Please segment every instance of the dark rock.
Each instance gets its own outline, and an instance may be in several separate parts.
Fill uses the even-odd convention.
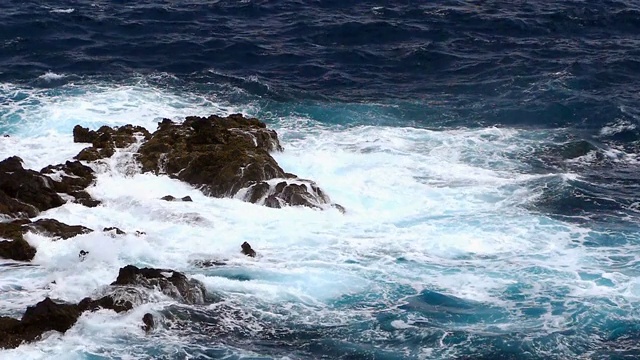
[[[30,205],[38,210],[43,211],[60,206],[66,202],[61,198],[53,187],[53,181],[49,178],[35,171],[24,169],[22,165],[22,161],[19,157],[13,156],[0,162],[0,192],[4,193],[4,196],[0,196],[0,200],[10,197],[15,201],[10,201],[4,202],[0,209],[7,211],[21,207],[24,209],[16,213],[9,212],[8,215],[19,216],[21,212],[27,212],[32,214],[34,210],[28,211],[26,207],[19,204],[20,203]]]
[[[29,230],[47,236],[68,239],[83,234],[91,233],[93,230],[80,225],[68,225],[60,222],[54,219],[41,219],[32,223],[25,225]]]
[[[147,140],[150,136],[149,132],[144,128],[139,126],[127,125],[112,128],[104,125],[95,131],[76,125],[73,130],[74,136],[74,142],[91,143],[91,147],[83,149],[75,158],[84,161],[93,161],[104,158],[111,157],[115,152],[115,148],[124,148],[135,143],[138,137],[143,137]]]
[[[171,195],[167,195],[163,197],[162,196],[161,200],[170,201],[178,201],[187,202],[191,202],[193,201],[191,197],[189,196],[185,196],[179,199]]]
[[[93,311],[100,309],[100,308],[113,310],[117,313],[128,311],[134,307],[132,302],[128,301],[116,301],[113,297],[108,295],[101,298],[97,300],[93,300],[90,298],[86,298],[81,301],[78,305],[83,312],[88,310]]]
[[[280,200],[277,204],[298,205],[318,207],[322,204],[328,203],[329,199],[311,181],[299,179],[292,174],[284,172],[269,153],[282,150],[275,132],[267,129],[265,124],[254,118],[246,118],[238,113],[227,117],[211,116],[207,118],[199,117],[187,117],[183,124],[177,124],[166,118],[161,122],[158,129],[147,142],[140,147],[138,159],[144,172],[164,173],[198,187],[208,196],[219,197],[233,197],[242,189],[248,189],[243,200],[255,203],[266,197],[273,196]],[[280,191],[274,191],[265,181],[275,178],[289,178],[310,185],[288,190],[284,193]],[[269,200],[270,205],[275,205],[274,200]]]
[[[342,206],[338,204],[332,204],[332,207],[336,209],[342,213],[342,214],[346,213],[346,209]]]
[[[3,137],[8,138],[11,136],[8,134],[4,134]]]
[[[89,253],[89,251],[81,250],[80,251],[78,256],[80,259],[80,261],[84,261],[86,257]]]
[[[135,235],[138,236],[146,235],[146,232],[141,231],[137,231],[136,229]]]
[[[143,316],[142,320],[144,324],[142,327],[147,333],[151,331],[155,326],[153,315],[149,313],[147,313]]]
[[[116,235],[124,235],[127,233],[116,227],[107,227],[103,229],[103,232],[115,232]]]
[[[0,191],[0,214],[5,214],[20,218],[31,217],[37,216],[39,210],[34,206],[17,200],[9,196],[2,191]]]
[[[241,246],[242,250],[242,253],[250,257],[254,257],[256,256],[256,252],[252,249],[250,244],[248,242],[244,242]]]
[[[76,191],[74,192],[68,193],[75,198],[74,202],[90,208],[96,207],[102,203],[101,201],[93,199],[90,195],[90,194],[85,191]]]
[[[83,190],[95,182],[96,178],[92,169],[78,161],[67,161],[65,164],[53,165],[46,167],[41,170],[41,174],[56,174],[62,179],[58,181],[54,181],[54,188],[61,193],[70,193]]]
[[[265,200],[264,203],[265,206],[272,208],[280,208],[282,207],[280,202],[277,197],[273,195],[269,195]]]
[[[194,279],[189,279],[183,274],[176,271],[165,269],[144,268],[140,269],[132,265],[128,265],[120,269],[118,277],[111,285],[118,286],[133,285],[142,286],[148,288],[158,288],[165,294],[190,304],[199,304],[203,303],[206,296],[206,289],[202,283]]]
[[[32,260],[36,253],[36,249],[29,244],[23,237],[24,230],[22,226],[25,222],[29,222],[29,220],[23,220],[21,221],[17,221],[10,223],[0,223],[0,238],[10,239],[10,241],[0,241],[0,257],[20,261],[28,261]]]
[[[74,325],[81,313],[77,305],[69,304],[57,304],[48,297],[34,306],[29,306],[20,320],[6,317],[0,317],[0,327],[1,333],[5,336],[0,336],[0,348],[15,348],[24,342],[28,342],[38,339],[44,332],[55,330],[64,333]]]

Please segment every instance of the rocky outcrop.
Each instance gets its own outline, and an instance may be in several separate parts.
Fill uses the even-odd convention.
[[[37,215],[38,212],[50,209],[64,204],[65,202],[56,191],[53,186],[53,182],[50,178],[32,170],[24,169],[22,163],[22,159],[16,156],[12,156],[0,162],[0,202],[1,200],[0,210],[5,214],[14,217],[29,217]]]
[[[140,286],[153,289],[157,288],[165,294],[186,303],[193,304],[203,304],[206,296],[206,289],[202,283],[194,279],[189,279],[183,274],[179,272],[165,269],[145,268],[140,269],[132,265],[128,265],[120,269],[118,277],[111,285],[114,286]]]
[[[93,231],[92,229],[79,225],[68,225],[53,219],[40,219],[36,221],[22,226],[25,228],[39,234],[55,238],[68,239],[80,235],[89,233]]]
[[[329,203],[328,197],[310,180],[299,179],[295,175],[287,173],[280,167],[269,152],[282,150],[276,132],[266,128],[266,124],[254,118],[246,118],[238,113],[227,117],[211,116],[207,118],[201,117],[188,117],[181,125],[166,118],[159,123],[159,127],[149,140],[140,147],[138,160],[142,165],[142,171],[151,171],[157,174],[166,174],[198,187],[208,196],[219,197],[239,197],[244,200],[273,207],[280,207],[286,205],[299,205],[317,207]]]
[[[36,340],[45,332],[54,330],[63,333],[70,329],[76,322],[79,317],[84,311],[95,310],[102,308],[110,309],[119,312],[130,310],[133,306],[130,304],[122,304],[115,302],[112,298],[107,296],[97,300],[93,300],[89,298],[85,298],[78,304],[71,304],[57,303],[47,297],[42,301],[33,306],[28,307],[20,320],[9,317],[0,317],[0,335],[0,348],[14,348],[25,342],[30,342]]]
[[[137,142],[139,138],[149,139],[150,135],[148,131],[144,128],[139,126],[127,125],[113,128],[106,126],[102,126],[96,131],[76,125],[73,130],[74,142],[79,143],[91,143],[93,146],[83,149],[74,159],[85,161],[94,161],[100,159],[111,157],[115,152],[115,148],[125,148]]]
[[[54,180],[53,185],[54,189],[60,193],[65,193],[75,198],[75,202],[90,207],[94,207],[100,204],[100,201],[94,199],[84,190],[95,182],[96,178],[92,169],[78,161],[67,161],[65,164],[53,165],[46,167],[40,171],[43,174],[47,175]]]
[[[27,219],[22,219],[10,222],[0,223],[0,239],[8,239],[5,241],[0,241],[0,258],[11,259],[21,261],[28,261],[32,260],[36,253],[36,249],[29,244],[24,238],[24,234],[29,231],[56,238],[68,239],[75,236],[91,232],[92,230],[83,226],[77,225],[68,225],[53,219],[42,219],[32,222]]]

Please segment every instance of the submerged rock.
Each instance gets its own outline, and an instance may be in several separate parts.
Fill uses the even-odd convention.
[[[16,156],[12,156],[0,162],[0,200],[2,203],[0,210],[5,214],[16,217],[34,216],[39,212],[63,205],[65,202],[56,191],[53,187],[53,182],[50,178],[32,170],[24,169],[22,165],[22,159]]]
[[[157,131],[151,135],[150,139],[140,147],[138,159],[144,172],[164,173],[198,187],[208,196],[219,197],[230,197],[237,196],[245,201],[279,207],[286,205],[299,205],[315,207],[329,203],[329,199],[312,181],[301,179],[284,171],[269,153],[282,150],[276,132],[266,128],[266,124],[254,118],[246,118],[239,113],[227,117],[211,116],[207,118],[201,117],[189,117],[180,125],[166,118],[160,123]],[[276,185],[270,184],[269,179],[284,179]]]
[[[158,288],[165,294],[189,304],[203,304],[206,296],[206,289],[202,283],[194,279],[189,279],[182,273],[175,271],[166,269],[144,268],[140,269],[132,265],[128,265],[120,269],[118,277],[111,285],[116,286],[123,286],[127,285],[142,286],[148,288]]]
[[[167,195],[163,197],[162,196],[161,200],[168,201],[178,201],[187,202],[191,202],[193,201],[191,197],[189,196],[185,196],[179,199],[171,195]]]
[[[256,256],[256,252],[252,249],[250,244],[248,242],[244,242],[241,246],[242,250],[242,253],[250,257],[254,257]]]
[[[149,313],[147,313],[143,316],[142,320],[144,324],[142,327],[147,333],[151,331],[155,326],[153,315]]]
[[[126,232],[116,227],[105,227],[104,229],[103,227],[103,232],[109,232],[116,235],[126,235]]]

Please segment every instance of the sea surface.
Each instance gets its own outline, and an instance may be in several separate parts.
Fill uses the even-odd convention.
[[[29,233],[26,239],[39,250],[31,265],[0,260],[0,316],[18,316],[45,297],[72,302],[97,294],[116,278],[119,267],[130,264],[179,270],[203,282],[217,301],[191,307],[156,293],[129,313],[118,314],[107,310],[84,314],[66,334],[49,333],[40,341],[0,352],[3,359],[640,359],[640,3],[630,0],[539,1],[173,0],[4,0],[0,2],[0,135],[0,159],[18,154],[28,168],[37,169],[69,160],[85,146],[73,143],[72,127],[133,124],[155,131],[159,119],[199,115],[241,113],[259,118],[278,132],[285,151],[273,155],[285,170],[316,181],[346,212],[295,207],[272,209],[229,199],[207,198],[189,185],[167,177],[139,173],[131,155],[135,149],[121,150],[105,164],[93,165],[99,180],[87,190],[104,205],[92,209],[70,203],[40,215],[97,229],[114,225],[128,232],[145,231],[146,235],[113,238],[99,231],[61,242]],[[143,313],[152,312],[160,325],[148,335],[140,327]],[[197,259],[224,260],[228,265],[204,269],[193,265]],[[194,203],[170,203],[158,199],[165,195],[192,196]],[[250,259],[239,252],[241,242],[249,241],[259,256]],[[91,252],[84,262],[77,259],[80,249]]]

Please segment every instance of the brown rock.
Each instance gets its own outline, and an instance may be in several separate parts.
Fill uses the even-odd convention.
[[[252,249],[250,244],[248,242],[244,242],[241,246],[242,250],[242,253],[250,257],[254,257],[256,256],[256,252]]]

